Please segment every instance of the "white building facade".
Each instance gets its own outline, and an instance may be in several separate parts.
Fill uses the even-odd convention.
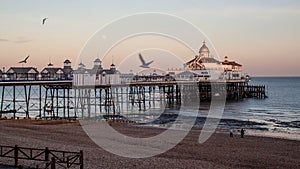
[[[116,66],[113,64],[111,64],[110,69],[103,69],[101,64],[101,60],[98,58],[94,61],[94,65],[92,69],[87,69],[83,63],[78,64],[78,69],[74,70],[73,77],[73,85],[76,86],[88,86],[103,85],[120,84],[121,82],[120,75],[119,71],[116,70]]]
[[[176,68],[168,70],[168,74],[172,75],[176,80],[191,80],[200,81],[214,79],[237,80],[243,79],[242,66],[242,65],[237,63],[234,61],[229,61],[227,56],[224,57],[224,61],[220,61],[215,59],[211,54],[210,56],[210,51],[208,47],[206,46],[205,41],[204,41],[199,51],[199,55],[197,55],[191,60],[187,62],[185,68],[181,69]]]

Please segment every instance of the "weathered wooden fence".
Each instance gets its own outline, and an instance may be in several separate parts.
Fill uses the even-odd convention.
[[[14,160],[14,165],[15,167],[19,166],[19,160],[29,160],[45,162],[45,167],[41,167],[43,168],[48,169],[56,169],[56,166],[59,166],[63,168],[69,168],[73,166],[77,166],[81,169],[83,169],[83,151],[77,152],[63,151],[51,150],[46,147],[45,149],[28,148],[22,147],[17,146],[19,145],[11,146],[1,146],[0,144],[0,157],[3,158],[13,158]]]

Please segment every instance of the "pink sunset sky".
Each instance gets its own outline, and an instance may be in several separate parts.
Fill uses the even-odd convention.
[[[237,0],[219,1],[180,0],[152,1],[115,1],[70,1],[64,0],[46,1],[23,0],[25,1],[8,0],[1,2],[0,11],[0,54],[1,58],[0,67],[7,69],[12,66],[21,66],[18,62],[29,55],[28,64],[22,66],[33,66],[40,70],[51,61],[56,66],[62,67],[64,59],[71,60],[74,67],[82,49],[86,43],[101,27],[115,19],[131,14],[143,12],[160,12],[175,15],[185,19],[203,31],[211,43],[208,47],[215,48],[220,58],[227,56],[231,59],[243,64],[245,72],[253,76],[300,76],[299,64],[300,60],[300,2],[296,0],[289,0],[241,1]],[[114,62],[118,65],[118,59],[123,53],[120,48],[115,54]],[[166,58],[159,63],[165,63],[167,67],[172,66],[170,59]],[[198,51],[204,39],[199,39],[199,45],[193,50]],[[182,61],[188,61],[195,56],[184,56]],[[151,59],[151,52],[146,52],[147,58]],[[42,26],[42,20],[47,17],[46,24]],[[111,63],[104,62],[104,67],[108,67]],[[179,50],[174,43],[174,51]],[[176,62],[172,65],[180,65]]]

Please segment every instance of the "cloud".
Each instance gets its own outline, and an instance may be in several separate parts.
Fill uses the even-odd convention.
[[[16,38],[17,39],[12,42],[16,43],[27,43],[32,41],[32,40],[26,37],[20,36]]]
[[[17,43],[27,43],[33,41],[28,39],[28,40],[23,39],[25,40],[16,40],[12,42]]]
[[[23,37],[17,37],[16,40],[11,40],[3,38],[0,38],[0,42],[6,42],[21,43],[27,43],[32,41],[34,40]]]
[[[5,39],[1,39],[0,37],[0,42],[9,42],[11,40]]]

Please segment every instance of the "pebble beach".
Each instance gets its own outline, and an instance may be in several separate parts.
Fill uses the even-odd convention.
[[[86,134],[83,130],[78,121],[69,122],[65,121],[39,120],[0,120],[0,145],[12,146],[17,145],[24,147],[39,148],[49,147],[49,149],[69,151],[78,151],[83,150],[84,154],[84,168],[92,169],[99,168],[207,168],[300,168],[300,142],[295,140],[288,140],[276,138],[252,136],[245,135],[245,139],[236,134],[229,138],[229,134],[216,132],[203,144],[198,143],[198,139],[201,129],[199,128],[193,128],[181,143],[172,149],[162,154],[153,157],[136,159],[121,157],[110,153],[97,146]],[[145,137],[156,135],[164,131],[164,129],[151,127],[140,126],[133,124],[111,124],[115,129],[128,136]],[[21,165],[33,167],[41,164],[41,162],[20,160]],[[0,157],[0,165],[14,165],[13,160]]]

